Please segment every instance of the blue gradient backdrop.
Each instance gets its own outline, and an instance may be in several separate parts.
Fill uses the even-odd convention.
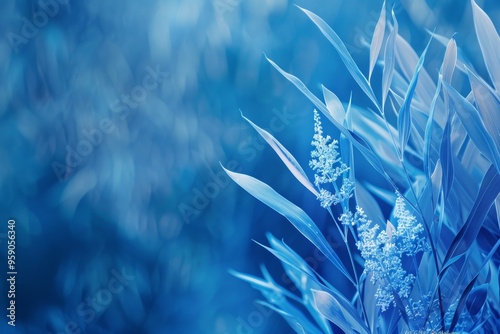
[[[291,287],[276,261],[251,240],[264,242],[266,230],[285,240],[306,257],[312,255],[312,249],[285,220],[229,182],[221,172],[220,164],[258,177],[303,206],[328,235],[329,227],[321,223],[323,213],[313,198],[303,193],[286,172],[271,150],[264,146],[240,116],[240,111],[262,127],[268,128],[306,166],[312,129],[312,106],[265,61],[264,53],[283,68],[301,78],[317,94],[322,83],[346,101],[352,91],[357,104],[367,104],[330,45],[293,3],[316,12],[336,29],[363,70],[367,69],[368,53],[362,42],[370,40],[382,1],[228,0],[21,1],[5,0],[0,11],[0,81],[0,173],[1,309],[6,306],[6,247],[7,219],[15,219],[17,240],[16,327],[8,326],[3,311],[0,318],[1,333],[185,333],[287,333],[291,331],[279,316],[252,302],[260,296],[252,288],[228,274],[228,269],[257,274],[259,264],[264,262],[279,283]],[[445,0],[396,3],[401,32],[419,52],[427,41],[426,28],[448,36],[458,30],[458,43],[475,58],[469,2]],[[477,1],[497,23],[499,19],[499,5],[494,1]],[[313,256],[319,269],[326,277],[336,277],[329,267]]]

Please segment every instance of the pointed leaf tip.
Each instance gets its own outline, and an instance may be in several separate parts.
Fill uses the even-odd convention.
[[[358,66],[350,54],[345,45],[336,33],[322,18],[312,12],[302,8],[300,8],[318,28],[322,33],[334,47],[353,78],[380,112],[381,107],[366,77],[363,75]]]
[[[386,20],[386,16],[385,1],[384,1],[380,15],[374,31],[370,48],[370,59],[368,81],[371,81],[371,77],[382,46],[385,34]]]
[[[248,175],[233,172],[226,170],[226,172],[236,183],[250,194],[289,220],[295,228],[319,249],[332,263],[351,283],[356,284],[344,265],[342,261],[333,250],[319,229],[307,214],[300,208],[285,198],[268,185],[261,181]]]
[[[419,77],[419,75],[424,63],[426,54],[432,40],[431,38],[419,59],[407,92],[405,98],[403,105],[401,107],[398,117],[398,128],[400,144],[400,159],[403,159],[406,146],[409,140],[412,120],[411,111],[411,104]]]
[[[317,197],[320,195],[308,178],[306,174],[298,162],[293,156],[272,134],[256,125],[246,117],[242,115],[242,116],[257,132],[268,144],[275,152],[289,170],[300,183],[314,195]]]

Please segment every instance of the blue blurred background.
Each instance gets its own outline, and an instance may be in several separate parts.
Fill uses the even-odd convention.
[[[251,239],[264,243],[267,230],[299,251],[303,256],[318,260],[317,269],[330,279],[336,277],[326,264],[316,258],[308,244],[285,220],[229,182],[219,164],[258,177],[307,210],[326,234],[330,230],[323,211],[309,193],[288,191],[296,184],[271,150],[263,145],[240,115],[240,111],[263,128],[268,128],[306,167],[313,129],[312,105],[266,62],[264,53],[282,67],[300,78],[320,97],[322,83],[346,102],[352,91],[355,104],[368,105],[330,45],[294,3],[321,15],[339,34],[365,73],[369,62],[365,42],[369,43],[383,1],[193,0],[98,1],[55,0],[23,1],[5,0],[1,14],[0,68],[1,78],[0,103],[0,202],[2,263],[6,263],[7,219],[17,220],[17,327],[7,326],[4,314],[0,326],[2,333],[287,333],[292,332],[278,315],[252,302],[260,296],[250,287],[227,273],[230,268],[259,275],[259,263],[265,263],[279,284],[293,288],[276,261]],[[420,52],[429,38],[425,28],[450,37],[456,30],[458,43],[474,58],[475,40],[468,1],[404,1],[395,5],[402,35]],[[499,4],[495,1],[477,1],[497,23],[500,18]],[[426,64],[432,76],[436,75],[439,62]],[[6,302],[3,277],[1,294],[2,310]],[[474,60],[481,71],[480,58]]]

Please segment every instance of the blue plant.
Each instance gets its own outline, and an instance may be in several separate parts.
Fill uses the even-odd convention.
[[[252,195],[284,216],[331,261],[335,268],[353,288],[345,288],[341,282],[331,282],[320,275],[286,244],[269,234],[268,239],[271,247],[263,246],[281,261],[286,273],[298,289],[298,295],[277,284],[263,266],[263,278],[231,272],[261,291],[268,300],[265,304],[281,314],[297,333],[332,333],[339,330],[349,333],[395,333],[418,330],[423,331],[498,333],[500,326],[499,268],[500,224],[500,130],[500,63],[496,54],[500,47],[500,38],[491,20],[475,2],[471,2],[476,33],[489,78],[481,78],[454,41],[434,33],[420,57],[399,34],[396,15],[387,15],[384,3],[371,43],[368,79],[360,70],[336,33],[316,14],[301,8],[334,47],[361,90],[370,98],[376,112],[349,104],[346,109],[334,93],[323,87],[324,103],[319,99],[297,78],[269,60],[272,65],[314,104],[314,130],[310,166],[314,173],[313,183],[290,152],[268,132],[249,122],[270,145],[300,183],[320,201],[321,206],[327,210],[345,246],[347,257],[339,257],[310,217],[301,209],[264,183],[250,176],[226,170],[229,176]],[[434,81],[424,68],[427,51],[432,41],[436,41],[445,48],[438,79]],[[354,148],[368,161],[371,169],[386,181],[386,187],[357,177]],[[318,110],[341,132],[338,141],[325,134]],[[378,63],[382,69],[379,96],[372,89],[372,72]],[[380,205],[384,202],[392,207],[391,217],[384,221]],[[456,85],[471,87],[463,96]]]

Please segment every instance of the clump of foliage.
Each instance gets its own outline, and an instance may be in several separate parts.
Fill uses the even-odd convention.
[[[281,261],[286,273],[296,286],[300,295],[293,293],[276,283],[263,266],[263,278],[232,272],[260,290],[267,299],[264,303],[282,315],[297,333],[332,333],[339,330],[349,333],[398,333],[408,331],[476,332],[497,333],[500,326],[499,264],[500,222],[500,62],[497,53],[500,48],[500,38],[491,20],[475,2],[471,2],[476,33],[489,78],[481,78],[453,40],[434,34],[420,57],[398,33],[398,24],[394,13],[388,14],[384,4],[371,42],[368,77],[362,73],[335,32],[316,14],[301,8],[334,47],[355,81],[373,104],[375,111],[342,104],[334,93],[323,87],[324,102],[318,98],[296,77],[269,61],[282,75],[299,89],[315,106],[313,148],[309,165],[315,174],[313,183],[291,153],[269,133],[247,120],[276,152],[298,181],[319,200],[321,206],[327,210],[344,244],[348,258],[341,259],[309,216],[300,208],[279,194],[268,185],[250,176],[225,170],[233,180],[252,195],[288,219],[334,266],[353,286],[352,293],[323,278],[284,242],[268,234],[270,247],[264,246]],[[386,188],[356,178],[355,149],[369,162],[371,168],[387,182]],[[437,81],[433,80],[423,67],[430,42],[442,44],[443,58]],[[377,63],[381,68],[381,93],[377,95],[372,88],[372,74]],[[321,117],[332,123],[340,132],[338,140],[324,134]],[[381,201],[393,207],[391,217],[384,222],[379,205]],[[463,96],[463,87],[470,87]]]

